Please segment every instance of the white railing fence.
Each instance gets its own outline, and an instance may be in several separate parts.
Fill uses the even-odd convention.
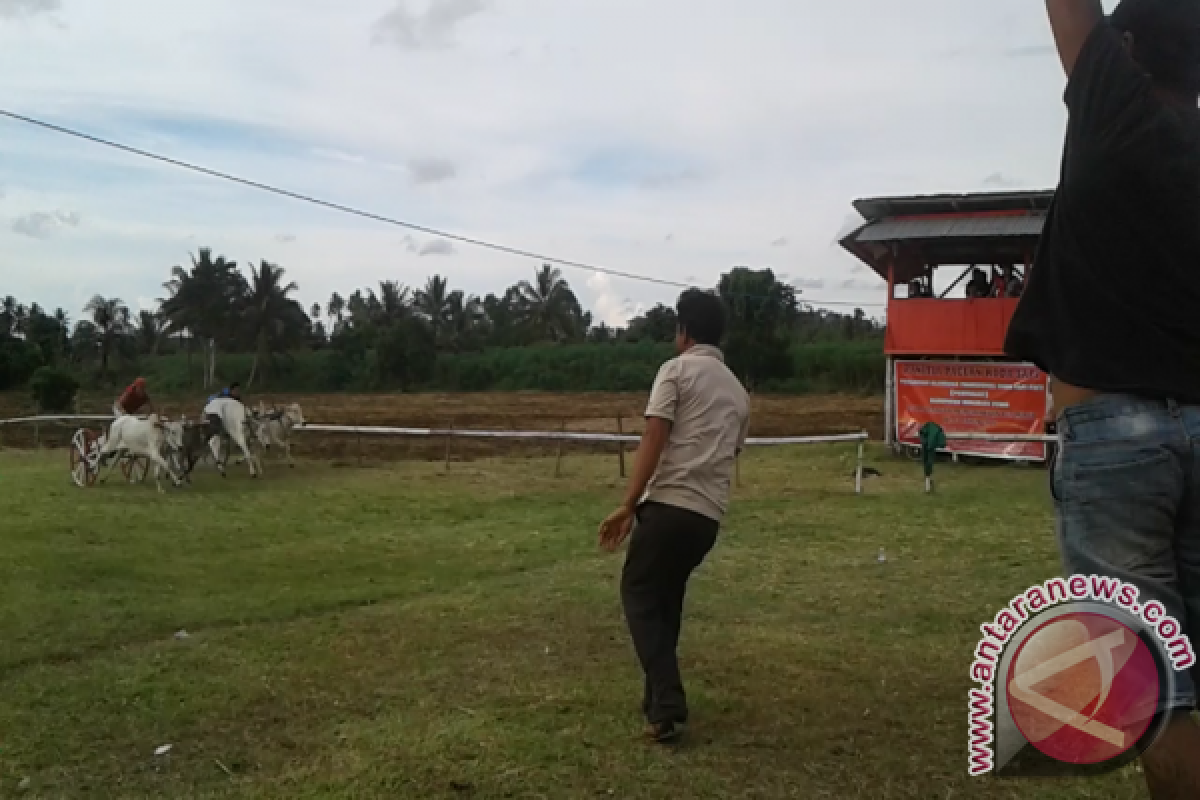
[[[633,434],[590,433],[561,431],[497,431],[449,428],[445,429],[347,425],[307,424],[294,429],[300,433],[314,433],[358,436],[442,438],[447,441],[447,465],[449,461],[449,441],[453,439],[481,439],[556,442],[560,445],[556,473],[561,465],[563,443],[618,444],[622,475],[624,475],[624,445],[640,443],[640,436]],[[862,494],[865,446],[870,434],[861,433],[820,436],[785,437],[756,437],[746,440],[747,447],[769,447],[851,443],[857,444],[857,456],[855,473],[855,493]],[[38,425],[77,422],[109,422],[114,418],[110,415],[49,415],[0,420],[0,427],[24,424]]]

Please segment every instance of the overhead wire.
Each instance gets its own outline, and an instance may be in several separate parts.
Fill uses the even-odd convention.
[[[0,108],[0,116],[46,130],[203,175],[338,212],[476,247],[565,267],[623,279],[679,289],[703,288],[690,283],[669,280],[553,256],[450,232],[326,200],[149,151],[82,131],[31,117]],[[804,297],[801,291],[797,289],[799,304],[816,306],[883,307],[882,303],[859,303],[840,301],[812,301]],[[752,295],[736,295],[747,298],[768,299]]]

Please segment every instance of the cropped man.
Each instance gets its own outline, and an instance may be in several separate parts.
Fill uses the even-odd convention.
[[[1069,116],[1059,189],[1047,219],[1037,258],[1008,334],[1006,352],[1033,363],[1052,376],[1060,448],[1052,474],[1060,548],[1067,573],[1113,576],[1138,586],[1144,601],[1157,600],[1200,642],[1200,110],[1200,0],[1123,0],[1107,20],[1098,0],[1046,0],[1051,24],[1068,81],[1065,98]],[[1165,734],[1143,756],[1146,778],[1154,798],[1200,798],[1200,730],[1188,714],[1196,705],[1195,676],[1181,673],[1169,707],[1174,713]]]

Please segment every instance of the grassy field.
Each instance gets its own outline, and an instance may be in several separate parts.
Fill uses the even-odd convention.
[[[1042,471],[1014,468],[941,468],[941,493],[925,497],[915,465],[877,458],[885,477],[870,480],[864,498],[852,495],[850,448],[753,451],[719,546],[693,583],[682,650],[694,713],[690,741],[678,750],[655,749],[638,741],[640,681],[615,594],[620,560],[597,552],[593,530],[619,493],[612,457],[567,457],[563,478],[553,478],[553,460],[490,460],[450,466],[411,462],[360,471],[309,461],[290,473],[276,466],[258,483],[239,472],[226,481],[205,473],[191,490],[159,496],[151,488],[112,484],[85,492],[68,486],[63,452],[0,452],[0,797],[203,798],[1142,798],[1145,791],[1132,771],[1091,782],[973,782],[966,777],[966,673],[979,625],[1017,592],[1058,572]]]

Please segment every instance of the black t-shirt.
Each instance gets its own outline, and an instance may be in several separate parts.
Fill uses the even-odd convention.
[[[1027,360],[1066,383],[1089,389],[1200,403],[1200,109],[1172,106],[1155,94],[1150,80],[1125,51],[1115,30],[1103,22],[1091,35],[1080,54],[1065,92],[1069,118],[1059,187],[1046,221],[1034,266],[1008,332],[1005,349],[1010,356]]]

